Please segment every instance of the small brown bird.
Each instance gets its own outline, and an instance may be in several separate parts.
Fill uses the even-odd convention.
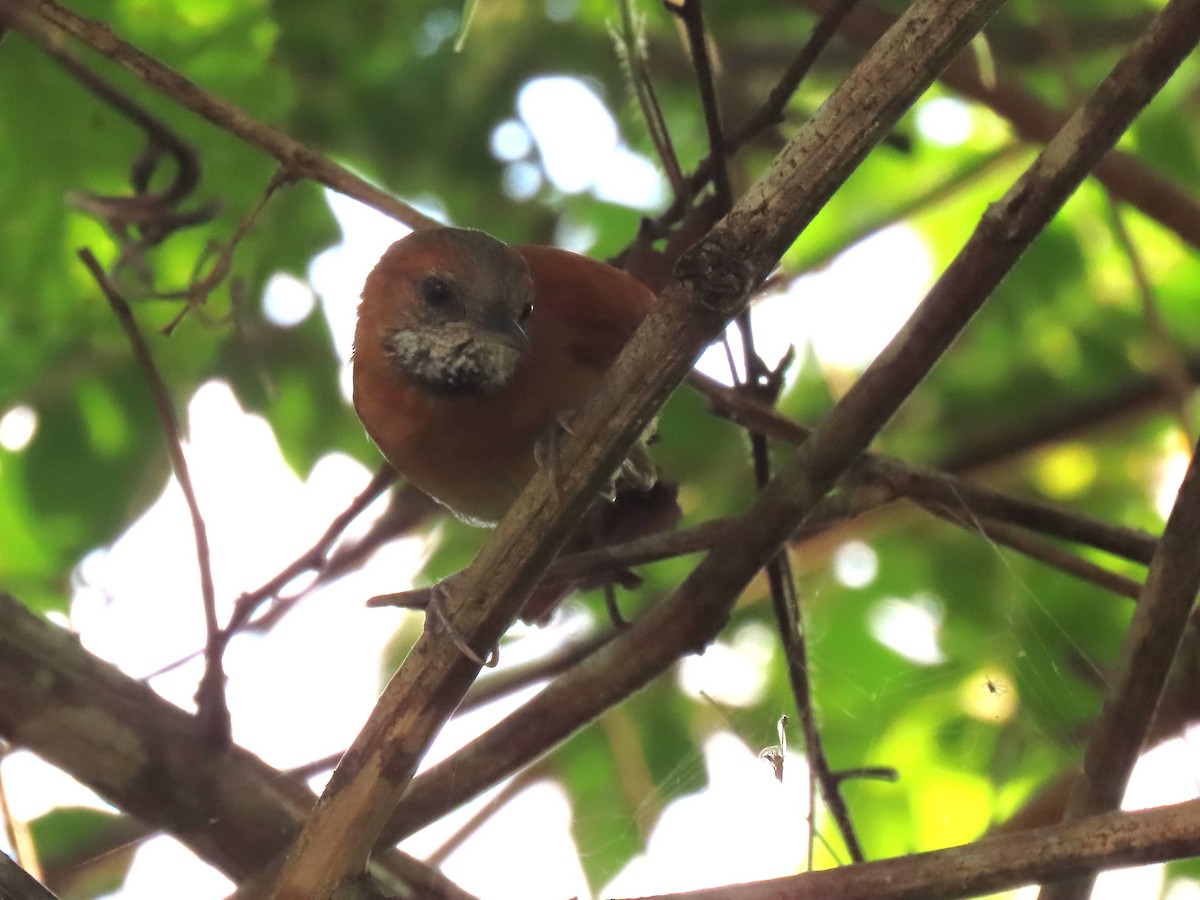
[[[534,472],[546,445],[584,403],[654,302],[654,295],[641,283],[613,267],[569,251],[543,246],[510,247],[480,231],[452,228],[418,230],[390,246],[367,279],[360,303],[353,362],[355,407],[370,436],[400,474],[465,519],[485,524],[499,519]],[[626,467],[645,488],[654,483],[641,460]]]

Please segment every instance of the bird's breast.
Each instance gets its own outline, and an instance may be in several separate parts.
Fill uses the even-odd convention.
[[[532,354],[519,365],[510,384],[491,394],[441,394],[385,365],[373,365],[356,356],[354,395],[355,408],[375,443],[402,476],[464,518],[492,523],[501,517],[536,470],[535,446],[554,427],[561,412],[582,408],[602,374],[596,367],[546,359],[544,354]]]

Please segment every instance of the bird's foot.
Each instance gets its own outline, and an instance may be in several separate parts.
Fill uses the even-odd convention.
[[[600,488],[599,493],[608,502],[615,502],[618,486],[626,485],[640,492],[650,491],[657,482],[657,472],[648,450],[648,444],[653,440],[657,425],[656,419],[647,428],[613,475]],[[542,468],[549,466],[556,467],[560,465],[561,447],[564,435],[573,434],[572,424],[577,415],[575,410],[564,410],[557,414],[554,423],[545,430],[535,443],[534,454],[537,465]]]
[[[426,626],[431,627],[433,631],[444,633],[463,656],[473,663],[481,667],[493,668],[498,664],[499,658],[498,648],[492,648],[484,660],[467,642],[464,636],[450,621],[444,606],[444,598],[448,593],[445,580],[432,588],[425,606],[426,618]]]

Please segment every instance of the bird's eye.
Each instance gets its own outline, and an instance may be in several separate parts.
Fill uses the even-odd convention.
[[[453,299],[454,291],[452,284],[441,277],[432,276],[423,280],[421,284],[421,290],[423,298],[430,306],[439,307],[445,306]]]
[[[533,311],[533,303],[526,303],[521,309],[517,317],[518,324],[522,324],[528,320]]]

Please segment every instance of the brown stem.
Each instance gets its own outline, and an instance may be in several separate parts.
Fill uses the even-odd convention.
[[[954,900],[1006,892],[1032,882],[1073,874],[1094,866],[1124,867],[1165,861],[1193,855],[1200,830],[1200,799],[1135,813],[1108,813],[1066,825],[1038,829],[984,840],[963,846],[770,880],[675,894],[662,894],[642,900],[774,900],[784,897],[794,900]]]
[[[105,24],[81,15],[51,0],[0,0],[0,9],[14,7],[26,10],[54,27],[59,34],[73,36],[102,54],[152,88],[279,161],[291,177],[312,179],[340,193],[358,200],[413,228],[433,227],[439,223],[367,182],[292,138],[257,121],[238,106],[200,87],[182,75],[120,38]]]
[[[916,0],[892,34],[876,45],[844,85],[840,86],[723,222],[679,261],[678,274],[603,380],[561,448],[561,465],[539,470],[492,533],[443,606],[459,632],[473,648],[494,646],[602,485],[691,366],[698,353],[744,305],[752,287],[762,281],[797,234],[947,62],[976,32],[1001,0]],[[476,676],[479,667],[456,651],[446,634],[425,631],[383,694],[372,717],[339,767],[287,859],[269,897],[285,900],[323,896],[350,874],[359,871],[428,746]],[[720,608],[750,579],[736,566],[738,585],[720,577],[711,581]],[[598,659],[638,630],[636,623],[590,659]],[[662,668],[677,654],[679,645],[662,642],[671,651]],[[779,545],[753,566],[759,569]],[[603,697],[611,704],[624,694]],[[679,627],[668,623],[667,636]]]
[[[1060,548],[1036,539],[1019,529],[1006,525],[979,519],[972,515],[964,515],[935,503],[923,504],[931,513],[973,533],[981,535],[998,545],[1007,547],[1040,562],[1118,595],[1136,600],[1142,587],[1142,583],[1092,563]]]
[[[1195,451],[1162,536],[1121,651],[1118,672],[1112,680],[1095,729],[1085,751],[1083,776],[1071,792],[1063,821],[1070,821],[1119,807],[1132,768],[1143,747],[1200,587],[1200,555],[1197,551],[1197,537],[1200,533],[1200,452]],[[1080,877],[1045,887],[1040,895],[1047,900],[1088,897],[1095,875],[1090,872]],[[1200,25],[1194,29],[1200,39]]]
[[[0,591],[0,736],[68,773],[151,830],[165,830],[236,882],[249,878],[284,850],[316,799],[302,783],[284,777],[254,755],[234,745],[215,750],[208,746],[196,718],[158,696],[149,688],[82,649],[77,636],[32,613],[12,597]],[[386,848],[373,856],[371,878],[394,893],[464,900],[467,895],[441,875],[401,852]]]
[[[1200,247],[1200,202],[1184,188],[1151,169],[1134,156],[1121,150],[1111,150],[1094,168],[1093,174],[1116,198],[1133,206],[1175,233],[1192,247]],[[994,83],[987,83],[969,57],[964,56],[952,61],[938,78],[942,83],[959,93],[983,104],[1008,121],[1024,140],[1036,143],[1046,143],[1067,122],[1067,115],[1047,104],[1026,90],[1016,78],[1008,76],[1002,69]],[[838,29],[841,33],[859,43],[872,44],[895,22],[894,17],[879,9],[860,6],[847,15]],[[836,0],[796,0],[804,6],[817,12],[826,12]]]
[[[1004,198],[990,210],[971,239],[901,331],[760,496],[744,523],[739,541],[714,550],[670,598],[476,742],[471,749],[480,765],[470,775],[489,784],[522,752],[539,753],[671,665],[682,648],[701,648],[719,632],[733,600],[852,460],[856,458],[953,339],[1029,243],[1179,64],[1200,28],[1200,0],[1175,0],[1157,16],[1154,28],[1125,57]],[[463,772],[449,759],[413,782],[385,834],[390,840],[423,820],[443,799],[447,784]],[[628,379],[616,378],[619,398],[633,402],[645,389],[646,373],[634,370]],[[593,447],[598,435],[586,431],[587,415],[563,452],[579,452],[582,440]],[[621,409],[596,405],[592,409],[617,418]],[[658,311],[670,310],[673,292],[668,290]],[[655,346],[654,361],[671,352]],[[837,105],[832,98],[822,109],[827,113]],[[909,9],[912,15],[926,12],[919,5]],[[947,12],[928,21],[946,22]],[[624,375],[620,362],[612,376]],[[769,234],[749,247],[772,240]]]
[[[54,894],[3,852],[0,850],[0,896],[7,900],[58,900]]]
[[[397,478],[394,468],[385,463],[378,469],[365,489],[354,498],[347,508],[336,516],[313,546],[260,587],[239,597],[225,631],[225,640],[244,627],[256,610],[265,602],[273,598],[295,578],[307,571],[319,570],[324,564],[332,546],[354,519],[387,489]]]
[[[225,696],[225,678],[222,662],[224,643],[217,617],[215,593],[207,533],[182,447],[181,429],[169,392],[128,305],[110,283],[99,263],[89,250],[85,248],[79,251],[79,256],[104,294],[126,334],[149,387],[160,422],[168,455],[188,508],[194,535],[206,629],[205,671],[196,695],[199,716],[204,725],[203,731],[210,746],[223,747],[230,742],[230,718]]]
[[[708,38],[704,22],[702,0],[670,0],[666,3],[667,9],[679,17],[683,22],[700,92],[712,163],[712,180],[715,186],[719,213],[724,214],[734,203],[727,163],[726,145],[716,93],[711,59],[708,46]]]
[[[621,0],[617,3],[621,18],[620,33],[618,37],[618,52],[627,67],[627,73],[657,156],[665,171],[676,203],[686,203],[690,198],[677,155],[648,69],[644,37],[631,8],[631,0]]]
[[[721,156],[727,158],[767,128],[782,120],[783,110],[824,48],[836,33],[838,24],[859,0],[836,0],[833,6],[822,14],[807,40],[771,91],[763,104],[722,146]],[[691,198],[701,191],[708,182],[713,179],[716,168],[716,156],[711,153],[697,165],[696,169],[685,181],[686,188],[665,211],[650,224],[652,233],[658,235],[664,232],[668,224],[679,220]]]

